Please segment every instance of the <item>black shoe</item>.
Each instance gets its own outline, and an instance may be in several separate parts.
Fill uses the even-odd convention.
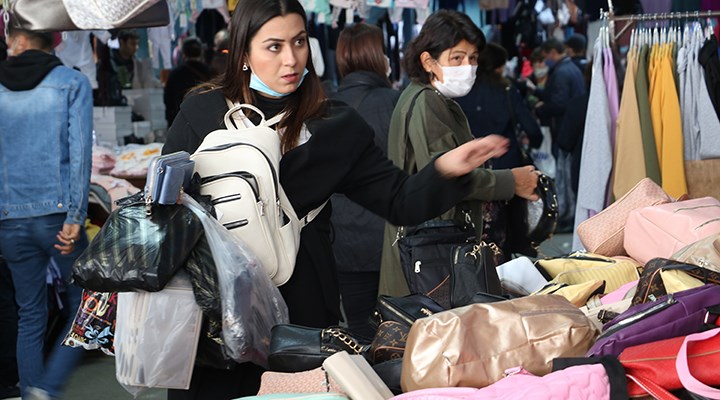
[[[20,398],[21,394],[20,393],[20,388],[16,386],[11,386],[13,387],[0,387],[0,399]]]

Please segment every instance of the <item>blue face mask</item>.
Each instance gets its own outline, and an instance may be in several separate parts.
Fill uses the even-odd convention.
[[[273,97],[284,97],[294,92],[280,93],[272,89],[268,86],[253,72],[252,72],[249,86],[250,88]],[[305,77],[309,71],[305,68],[302,76],[296,87],[296,89],[301,85]]]
[[[543,62],[550,68],[552,68],[556,63],[555,61],[550,59],[547,59]]]

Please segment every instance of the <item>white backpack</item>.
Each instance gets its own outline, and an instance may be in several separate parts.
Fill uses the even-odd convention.
[[[264,267],[272,281],[278,286],[287,282],[292,275],[298,251],[301,229],[318,215],[326,203],[313,210],[303,219],[298,218],[279,182],[279,165],[281,157],[280,135],[272,126],[280,121],[282,113],[266,121],[263,113],[251,104],[231,105],[224,118],[226,128],[209,133],[191,158],[195,163],[195,171],[202,177],[201,194],[211,196],[219,222],[245,243]],[[261,115],[261,122],[257,127],[241,112],[244,107],[250,109]],[[235,119],[237,129],[231,121],[232,115],[237,112]]]

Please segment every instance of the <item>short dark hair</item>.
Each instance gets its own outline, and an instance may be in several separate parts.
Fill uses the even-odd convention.
[[[194,37],[186,37],[182,42],[182,54],[185,59],[194,59],[201,58],[203,53],[203,44],[198,38]]]
[[[129,39],[135,39],[139,40],[140,38],[139,34],[133,29],[127,29],[123,30],[118,31],[118,40],[121,41],[125,42]]]
[[[28,30],[15,27],[14,28],[10,22],[9,27],[9,36],[21,35],[26,37],[31,43],[33,47],[43,50],[48,50],[52,49],[53,45],[53,33],[49,32],[41,32]]]
[[[472,21],[467,15],[454,10],[441,9],[432,14],[426,21],[419,35],[409,43],[405,56],[404,63],[407,73],[411,80],[426,84],[430,82],[430,77],[424,69],[420,57],[422,53],[427,51],[436,60],[442,52],[455,46],[463,40],[467,41],[475,45],[479,52],[483,50],[486,42],[484,34]]]
[[[529,57],[530,62],[533,63],[539,63],[544,62],[544,58],[541,47],[536,47],[531,53]]]
[[[484,50],[479,53],[478,60],[478,70],[485,71],[490,71],[500,67],[506,64],[508,57],[508,52],[501,46],[495,43],[488,43]]]
[[[386,68],[386,62],[384,57],[383,42],[383,34],[379,27],[363,23],[357,23],[342,30],[339,36],[336,47],[336,57],[338,70],[341,78],[354,71],[366,71],[373,72],[385,78]]]
[[[560,54],[561,54],[565,52],[565,47],[563,43],[557,39],[555,38],[550,38],[542,44],[541,48],[544,53],[548,53],[552,50],[558,51],[556,52]]]

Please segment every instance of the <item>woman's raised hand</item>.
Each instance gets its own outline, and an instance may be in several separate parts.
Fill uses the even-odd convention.
[[[490,159],[501,156],[507,151],[509,144],[508,139],[498,135],[491,135],[481,138],[475,139],[447,152],[436,159],[435,166],[438,171],[443,177],[452,178],[464,175],[481,166]]]

